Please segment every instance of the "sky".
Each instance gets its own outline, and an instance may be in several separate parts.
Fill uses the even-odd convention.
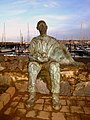
[[[54,37],[59,40],[68,39],[90,39],[90,0],[0,0],[0,41],[2,41],[2,36],[5,36],[3,35],[5,32],[6,41],[20,42],[20,34],[24,35],[23,36],[24,41],[27,41],[28,31],[28,25],[29,27],[29,32],[30,40],[34,37],[39,35],[39,33],[36,28],[37,22],[40,20],[45,20],[48,26],[48,30],[47,34]],[[4,29],[5,27],[5,31]]]

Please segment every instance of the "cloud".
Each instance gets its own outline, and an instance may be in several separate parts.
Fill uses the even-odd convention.
[[[47,21],[50,22],[48,21],[54,22],[58,22],[56,23],[60,22],[58,23],[63,22],[64,24],[64,21],[67,21],[71,19],[73,17],[70,15],[50,15],[46,14],[48,15],[42,15],[32,16],[32,20],[37,20],[35,21],[40,20],[41,20],[41,19],[46,21],[47,23]]]
[[[18,2],[16,5],[12,2],[10,3],[9,1],[9,3],[1,5],[0,6],[0,16],[4,18],[5,16],[5,18],[12,17],[14,16],[23,14],[27,12],[27,8],[23,8],[22,6],[19,6]]]
[[[7,12],[8,16],[14,16],[22,14],[28,11],[24,9],[15,9],[13,10],[8,10]]]
[[[71,16],[65,15],[50,15],[46,16],[50,19],[55,20],[62,20],[60,21],[64,20],[67,20],[71,18]]]
[[[52,8],[60,6],[59,5],[57,1],[53,1],[53,0],[52,1],[48,0],[42,5],[47,8]]]
[[[25,7],[28,6],[26,7],[30,6],[29,7],[33,6],[31,7],[36,6],[37,6],[41,4],[42,2],[39,0],[17,0],[12,3],[14,6],[20,6]]]

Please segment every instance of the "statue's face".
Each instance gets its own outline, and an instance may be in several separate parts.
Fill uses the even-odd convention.
[[[47,27],[45,23],[41,22],[37,27],[41,34],[45,34],[47,29]]]

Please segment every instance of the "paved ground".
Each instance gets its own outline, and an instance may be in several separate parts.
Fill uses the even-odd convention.
[[[51,98],[51,96],[44,95],[38,94],[37,95],[37,99],[33,107],[29,109],[26,109],[25,106],[25,101],[26,101],[28,97],[28,93],[17,93],[10,101],[6,107],[4,107],[4,108],[0,113],[0,120],[90,120],[90,97],[76,97],[70,96],[72,97],[66,96],[60,96],[61,107],[60,111],[56,111],[52,109]]]

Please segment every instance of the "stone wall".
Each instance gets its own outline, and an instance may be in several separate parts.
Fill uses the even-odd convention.
[[[28,81],[28,72],[27,70],[29,61],[27,56],[5,56],[1,55],[0,58],[0,87],[3,86],[14,86],[19,92],[23,92],[27,91]],[[77,67],[73,66],[62,66],[61,69],[61,82],[60,86],[61,86],[60,94],[62,95],[66,95],[71,96],[69,95],[78,96],[90,96],[90,72],[88,68],[90,68],[89,66],[90,64],[88,63],[84,65],[86,66],[81,66]],[[49,94],[50,92],[48,88],[46,83],[44,82],[43,81],[41,76],[40,75],[36,82],[37,92],[39,92],[45,94]]]

